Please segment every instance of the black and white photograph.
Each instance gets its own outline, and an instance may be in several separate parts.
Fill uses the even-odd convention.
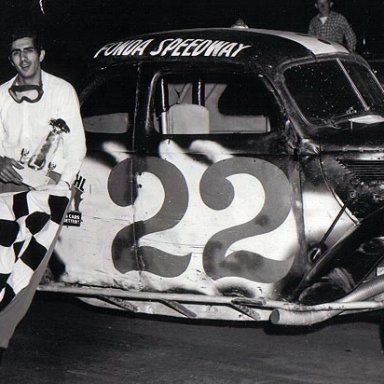
[[[382,384],[384,373],[384,87],[384,3],[380,0],[194,0],[2,0],[0,16],[0,384],[354,384]]]

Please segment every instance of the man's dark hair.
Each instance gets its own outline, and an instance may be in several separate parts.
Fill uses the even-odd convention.
[[[19,39],[28,37],[32,39],[34,47],[38,52],[40,55],[40,53],[43,48],[42,42],[39,34],[36,29],[31,28],[23,27],[25,28],[14,29],[12,33],[10,38],[9,45],[9,51],[11,51],[11,49],[13,42]]]

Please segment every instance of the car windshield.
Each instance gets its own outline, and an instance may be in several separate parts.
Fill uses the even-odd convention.
[[[307,120],[313,124],[324,124],[365,112],[374,111],[384,115],[384,95],[382,90],[373,76],[370,70],[362,65],[350,62],[335,60],[329,60],[312,63],[302,64],[288,68],[284,73],[286,85],[297,105]]]

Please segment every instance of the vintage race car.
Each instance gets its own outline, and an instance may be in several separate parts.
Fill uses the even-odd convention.
[[[88,77],[81,91],[82,111],[87,137],[88,154],[76,181],[76,190],[51,262],[51,273],[40,286],[39,290],[71,293],[94,305],[142,313],[192,318],[270,321],[275,324],[296,325],[314,324],[340,314],[384,308],[384,280],[382,263],[384,251],[384,91],[364,59],[340,45],[298,33],[239,28],[170,31],[139,36],[107,44],[95,52]]]

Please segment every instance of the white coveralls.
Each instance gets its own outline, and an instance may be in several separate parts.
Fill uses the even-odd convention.
[[[4,182],[2,191],[14,191],[0,194],[0,348],[7,348],[11,337],[17,325],[28,310],[38,284],[46,268],[61,226],[62,220],[68,205],[71,193],[66,183],[72,185],[86,152],[84,132],[76,93],[72,86],[64,80],[42,71],[42,85],[44,93],[40,100],[34,103],[24,101],[17,103],[8,92],[14,81],[14,78],[0,86],[0,155],[19,160],[22,152],[32,154],[52,128],[49,123],[51,119],[63,119],[68,126],[71,132],[62,134],[62,138],[51,162],[54,166],[54,171],[62,175],[57,185],[46,186],[39,190],[30,190],[26,188],[20,192],[13,192],[20,189]]]

